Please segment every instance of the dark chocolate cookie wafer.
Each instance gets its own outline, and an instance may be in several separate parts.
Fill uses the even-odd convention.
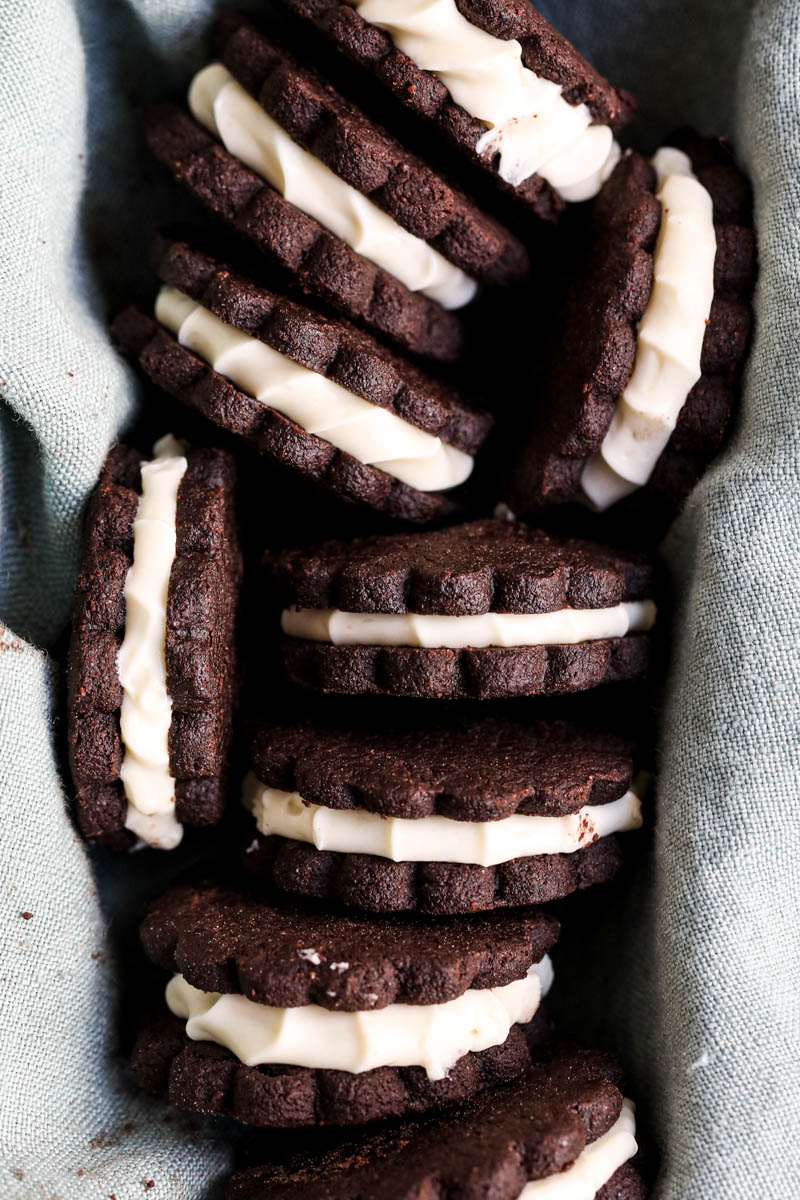
[[[560,723],[525,725],[490,719],[478,722],[412,731],[348,730],[314,725],[264,727],[257,734],[243,800],[255,819],[258,831],[248,839],[242,861],[249,872],[266,877],[282,889],[374,911],[412,910],[440,914],[544,903],[613,876],[622,861],[616,833],[641,826],[641,798],[631,788],[633,769],[630,745],[621,739]]]
[[[301,291],[397,344],[402,350],[445,361],[457,359],[463,340],[460,319],[423,293],[411,291],[395,277],[352,249],[348,244],[292,204],[216,141],[202,126],[176,104],[164,103],[147,107],[143,116],[148,143],[154,155],[199,202],[256,246]]]
[[[646,635],[654,620],[652,565],[646,557],[571,539],[556,538],[518,523],[487,520],[429,533],[367,538],[282,553],[274,564],[275,581],[283,603],[284,661],[293,682],[327,691],[444,698],[491,698],[584,690],[598,684],[636,677],[645,670],[650,640]]]
[[[127,848],[137,837],[168,848],[180,840],[182,824],[208,826],[220,820],[225,803],[226,765],[235,692],[234,620],[242,566],[235,510],[235,469],[230,455],[218,450],[185,448],[171,439],[162,439],[150,464],[134,449],[119,445],[111,449],[89,507],[83,554],[74,600],[68,675],[69,742],[79,825],[87,838],[115,848]],[[172,488],[172,509],[164,492]],[[135,522],[143,516],[141,536]]]
[[[541,219],[555,220],[568,200],[586,198],[594,193],[587,172],[554,169],[556,155],[576,150],[576,120],[582,133],[604,128],[617,135],[634,114],[635,102],[628,92],[612,87],[527,0],[454,0],[433,18],[419,6],[396,0],[382,8],[359,0],[283,0],[291,11],[314,24],[340,51],[379,80],[398,101],[435,126],[474,163],[491,173],[502,188],[520,199]],[[550,142],[541,164],[503,163],[503,141],[516,126],[536,116],[540,125],[558,107],[561,135]],[[486,137],[496,113],[503,114],[496,139]],[[541,81],[520,82],[521,67]],[[597,156],[586,146],[584,152],[594,165]],[[470,86],[474,67],[475,89]],[[573,110],[581,109],[584,121]],[[491,78],[491,102],[487,104]]]
[[[554,1198],[561,1180],[568,1196],[593,1194],[603,1200],[644,1200],[647,1187],[630,1161],[637,1151],[633,1107],[622,1098],[619,1068],[611,1056],[560,1045],[537,1057],[533,1070],[511,1085],[486,1092],[465,1104],[460,1110],[384,1129],[354,1143],[345,1142],[319,1155],[301,1149],[286,1162],[253,1167],[234,1173],[228,1192],[229,1200],[301,1200],[313,1192],[332,1200],[413,1200],[424,1195],[446,1196],[451,1200],[488,1196],[495,1200],[519,1200],[532,1180],[552,1180]],[[572,1190],[577,1174],[585,1191]]]
[[[260,452],[335,492],[342,499],[364,503],[399,519],[425,523],[447,513],[453,503],[440,487],[454,487],[469,475],[475,455],[492,426],[489,415],[469,406],[451,387],[429,377],[344,321],[332,321],[258,286],[187,244],[160,238],[155,246],[154,263],[164,285],[155,309],[161,323],[134,309],[124,311],[112,324],[118,345],[135,357],[156,383],[224,428],[251,441]]]
[[[513,1078],[527,1067],[530,1051],[521,1027],[532,1020],[553,976],[547,952],[558,936],[558,921],[535,909],[522,915],[492,914],[437,920],[344,916],[324,911],[278,907],[211,883],[174,886],[148,907],[140,933],[146,952],[157,965],[176,972],[166,990],[171,1013],[187,1020],[186,1033],[170,1022],[145,1029],[134,1052],[134,1069],[142,1085],[156,1091],[166,1085],[174,1102],[184,1107],[233,1115],[252,1124],[284,1126],[320,1123],[347,1124],[418,1111],[463,1099],[494,1082]]]
[[[633,376],[638,346],[638,327],[647,311],[654,283],[654,263],[662,221],[662,207],[656,195],[657,173],[649,162],[633,152],[623,158],[595,204],[591,253],[585,271],[572,288],[547,387],[535,410],[529,438],[517,460],[506,490],[510,507],[520,515],[532,514],[548,506],[584,500],[583,477],[588,464],[597,460],[618,409],[618,401]],[[645,506],[671,514],[690,490],[721,443],[738,392],[740,372],[749,340],[755,251],[749,186],[723,142],[681,134],[669,143],[687,154],[695,176],[712,200],[716,252],[707,269],[713,297],[704,330],[700,316],[700,377],[685,397],[674,427],[647,480],[625,499],[612,500],[615,513],[630,514]],[[649,395],[654,397],[660,376],[652,372]],[[694,279],[686,278],[688,295],[695,291]],[[691,258],[684,257],[680,269],[692,268]],[[598,494],[598,507],[607,506]]]
[[[133,1074],[140,1087],[154,1094],[167,1094],[171,1103],[184,1110],[231,1117],[254,1127],[285,1128],[318,1125],[355,1125],[432,1110],[464,1102],[486,1088],[515,1079],[530,1066],[530,1054],[522,1029],[514,1026],[503,1044],[482,1051],[465,1053],[443,1079],[431,1080],[422,1067],[381,1067],[355,1074],[347,1071],[287,1066],[246,1066],[228,1049],[210,1041],[193,1041],[183,1034],[183,1023],[172,1018],[146,1027],[138,1037],[133,1050]]]

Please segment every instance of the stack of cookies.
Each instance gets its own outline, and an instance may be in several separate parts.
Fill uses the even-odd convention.
[[[749,334],[755,256],[748,185],[724,143],[683,131],[648,159],[619,143],[635,101],[604,79],[524,0],[285,0],[282,32],[229,13],[213,29],[213,58],[188,84],[186,100],[147,107],[142,118],[150,150],[211,219],[206,230],[154,235],[152,305],[117,314],[112,336],[153,383],[193,411],[193,443],[167,428],[154,447],[114,446],[90,506],[70,644],[69,733],[78,825],[88,840],[117,851],[144,846],[173,851],[185,835],[204,847],[206,871],[177,881],[145,908],[140,939],[151,962],[169,975],[164,1002],[139,1031],[132,1056],[136,1082],[180,1107],[270,1129],[341,1128],[323,1148],[306,1135],[232,1177],[230,1198],[422,1196],[634,1200],[646,1195],[633,1114],[613,1058],[559,1039],[557,1006],[542,1005],[553,980],[559,899],[613,878],[643,821],[645,748],[597,717],[645,676],[657,613],[653,542],[721,443],[734,404]],[[533,309],[541,239],[570,259],[553,338],[521,348],[537,365],[535,391],[509,345],[494,368],[498,386],[522,396],[512,421],[494,395],[472,396],[469,333],[505,291]],[[237,467],[260,481],[280,469],[353,508],[344,537],[316,544],[318,503],[299,516],[301,536],[287,546],[274,505],[249,523],[266,554],[267,591],[240,532]]]

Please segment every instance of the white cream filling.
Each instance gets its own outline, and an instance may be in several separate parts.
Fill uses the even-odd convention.
[[[432,1080],[442,1079],[462,1056],[504,1043],[513,1024],[530,1022],[552,982],[553,970],[547,955],[522,978],[502,987],[468,990],[454,1000],[434,1005],[391,1004],[383,1008],[356,1012],[331,1011],[315,1004],[286,1009],[257,1003],[240,994],[222,994],[199,991],[178,974],[167,984],[166,999],[171,1012],[187,1021],[186,1034],[194,1040],[209,1040],[230,1049],[244,1065],[282,1064],[359,1073],[384,1066],[422,1066]],[[314,951],[300,951],[299,958],[308,958]],[[344,972],[349,963],[335,964]]]
[[[575,813],[557,817],[517,814],[495,821],[463,821],[437,815],[414,819],[387,817],[361,809],[335,809],[304,802],[300,794],[268,787],[250,772],[244,782],[243,803],[255,817],[258,830],[265,836],[276,835],[315,845],[318,850],[368,854],[400,862],[443,862],[490,866],[527,856],[572,853],[607,835],[642,827],[641,798],[632,790],[608,804],[585,806]]]
[[[711,196],[693,174],[689,158],[677,149],[661,148],[652,160],[659,180],[657,194],[662,206],[662,218],[654,258],[654,276],[651,296],[637,332],[636,356],[632,376],[616,404],[614,416],[601,446],[587,463],[580,484],[591,505],[601,511],[646,483],[673,432],[689,393],[701,375],[701,352],[714,294],[714,269],[716,243]]]
[[[595,124],[587,105],[571,105],[564,99],[560,85],[538,76],[522,64],[522,47],[518,41],[497,38],[466,20],[453,0],[348,0],[365,20],[389,33],[396,47],[423,69],[434,74],[446,87],[455,102],[488,127],[475,146],[476,152],[489,158],[499,153],[499,175],[514,187],[534,174],[542,175],[567,201],[587,200],[597,193],[621,155],[609,126]]]
[[[313,218],[370,261],[396,277],[412,291],[422,293],[449,309],[461,308],[475,296],[478,283],[422,239],[408,232],[375,204],[292,139],[220,63],[212,63],[194,77],[187,97],[192,114],[233,154],[261,176],[291,203]]]
[[[124,593],[126,605],[124,634],[116,663],[123,692],[120,721],[123,755],[120,775],[128,805],[125,825],[143,841],[163,849],[173,849],[180,841],[184,830],[175,817],[175,782],[170,773],[168,738],[172,717],[172,702],[167,690],[165,654],[167,597],[176,544],[176,520],[178,492],[187,464],[182,445],[169,435],[154,446],[154,459],[141,466],[141,495],[133,528],[133,561],[126,578]]]
[[[377,405],[351,393],[337,383],[283,355],[261,341],[225,323],[181,292],[166,286],[160,289],[155,308],[156,319],[176,336],[180,344],[194,352],[239,389],[288,417],[308,432],[421,491],[445,490],[459,485],[469,476],[475,463],[472,457]]]
[[[656,607],[652,600],[624,602],[603,609],[565,609],[535,614],[499,613],[493,612],[477,615],[454,616],[416,614],[351,613],[342,611],[290,608],[283,611],[281,621],[283,632],[291,637],[340,645],[377,645],[434,648],[474,648],[574,644],[601,639],[622,637],[630,632],[647,631],[655,623]]]
[[[597,1193],[612,1177],[621,1166],[636,1154],[638,1147],[635,1136],[635,1108],[630,1100],[624,1098],[620,1115],[614,1125],[603,1135],[595,1141],[587,1145],[572,1165],[564,1171],[526,1184],[517,1200],[593,1200]]]

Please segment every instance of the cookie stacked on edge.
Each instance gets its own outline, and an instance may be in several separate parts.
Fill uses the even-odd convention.
[[[112,448],[89,510],[69,659],[69,737],[79,825],[88,839],[113,849],[178,847],[186,827],[219,825],[207,877],[175,883],[146,906],[140,938],[151,963],[169,974],[163,1004],[143,1021],[132,1054],[137,1083],[182,1108],[272,1130],[345,1125],[334,1146],[269,1147],[267,1162],[234,1175],[229,1197],[290,1200],[313,1191],[342,1200],[490,1195],[498,1200],[644,1200],[633,1110],[613,1058],[557,1040],[543,1002],[552,984],[558,917],[539,907],[614,878],[647,813],[640,746],[566,709],[578,693],[627,688],[646,674],[656,616],[654,562],[642,551],[610,548],[595,537],[611,508],[636,532],[673,512],[720,444],[734,403],[749,335],[754,253],[749,186],[722,143],[683,132],[648,160],[617,141],[636,107],[630,94],[603,79],[527,0],[284,0],[300,34],[293,49],[247,17],[225,13],[213,29],[213,58],[189,83],[184,102],[161,101],[142,112],[146,140],[155,156],[214,222],[209,234],[157,234],[150,255],[155,278],[149,307],[130,306],[113,320],[113,338],[151,382],[207,421],[194,446],[165,434],[150,453],[125,445]],[[465,308],[486,312],[494,290],[538,286],[527,229],[548,238],[566,207],[591,201],[591,231],[552,344],[534,348],[550,364],[541,396],[523,395],[525,438],[507,437],[500,489],[472,490],[494,422],[489,406],[465,387]],[[257,449],[262,476],[278,466],[349,504],[381,531],[317,544],[312,521],[301,544],[268,553],[269,598],[236,627],[243,568],[234,458]],[[273,647],[276,678],[250,678],[245,719],[235,719],[241,681],[258,642]],[[578,502],[588,541],[514,519],[548,516]],[[481,203],[437,164],[453,150],[481,173]],[[519,386],[529,373],[508,348],[499,359],[498,387]],[[232,772],[231,738],[245,739],[260,714],[246,770]],[[280,722],[259,712],[258,690],[287,698]],[[496,215],[492,191],[518,201],[510,230]],[[244,803],[224,806],[229,778]],[[507,518],[487,517],[501,491]],[[257,548],[285,542],[272,526]],[[308,41],[315,29],[338,55]]]

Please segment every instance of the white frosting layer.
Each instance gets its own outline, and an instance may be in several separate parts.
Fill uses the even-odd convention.
[[[365,20],[388,32],[397,48],[443,83],[456,103],[489,128],[476,144],[477,153],[490,158],[499,153],[499,175],[515,187],[534,174],[542,175],[568,202],[594,197],[620,157],[610,127],[594,124],[587,105],[571,105],[564,99],[560,85],[538,76],[522,64],[522,47],[518,41],[497,38],[466,20],[453,0],[348,0]]]
[[[301,795],[268,787],[250,773],[244,783],[244,804],[254,815],[259,831],[265,836],[276,835],[312,844],[319,850],[369,854],[399,862],[441,862],[491,866],[520,857],[548,854],[572,853],[609,834],[635,829],[642,826],[640,797],[631,790],[617,800],[601,805],[585,806],[576,813],[558,817],[515,814],[501,820],[472,822],[435,815],[414,819],[387,817],[361,809],[335,809],[304,802]]]
[[[287,609],[281,615],[283,633],[293,637],[338,645],[386,645],[432,648],[473,648],[571,644],[601,639],[621,637],[628,633],[649,630],[655,621],[656,607],[651,600],[621,603],[604,609],[565,609],[535,614],[497,613],[457,616],[415,614],[351,613],[339,610]]]
[[[128,805],[125,825],[146,843],[165,849],[173,849],[181,840],[183,830],[175,816],[175,782],[170,773],[168,738],[172,715],[172,702],[167,690],[165,655],[167,595],[176,546],[176,518],[178,489],[188,465],[181,444],[168,435],[154,446],[154,460],[141,466],[141,496],[134,524],[133,562],[126,576],[125,591],[126,612],[124,634],[118,657],[118,672],[123,691],[120,722],[124,752],[120,774]]]
[[[635,1136],[635,1108],[630,1100],[625,1099],[618,1119],[608,1131],[594,1142],[588,1144],[572,1165],[565,1171],[528,1183],[520,1194],[518,1200],[593,1200],[597,1193],[611,1178],[621,1166],[636,1154],[638,1148]]]
[[[714,269],[716,243],[711,196],[693,174],[689,158],[677,149],[661,148],[652,160],[658,176],[658,197],[662,205],[662,218],[654,258],[654,277],[651,295],[637,334],[636,356],[632,375],[617,403],[614,416],[599,451],[588,460],[582,479],[582,489],[594,507],[603,510],[646,483],[673,432],[689,393],[701,375],[701,351],[714,293]]]
[[[362,399],[324,376],[305,367],[249,335],[224,322],[176,289],[163,286],[156,301],[155,318],[175,334],[181,344],[196,353],[237,387],[338,448],[421,491],[445,490],[461,483],[471,474],[474,458],[375,404]]]
[[[245,1066],[275,1063],[360,1073],[383,1066],[423,1066],[431,1080],[442,1079],[463,1055],[504,1043],[513,1025],[531,1020],[552,982],[553,974],[549,956],[531,967],[526,976],[507,985],[490,989],[469,989],[456,999],[437,1005],[390,1004],[384,1008],[357,1012],[331,1011],[315,1004],[288,1009],[258,1004],[240,994],[207,993],[194,988],[180,975],[175,975],[166,988],[166,1001],[172,1013],[187,1020],[186,1033],[193,1040],[208,1040],[229,1048]]]
[[[292,139],[220,63],[213,63],[199,72],[191,83],[188,99],[192,113],[234,155],[255,171],[290,202],[350,245],[354,250],[394,276],[414,292],[420,292],[453,310],[471,301],[477,290],[477,282],[422,239],[412,234]]]

